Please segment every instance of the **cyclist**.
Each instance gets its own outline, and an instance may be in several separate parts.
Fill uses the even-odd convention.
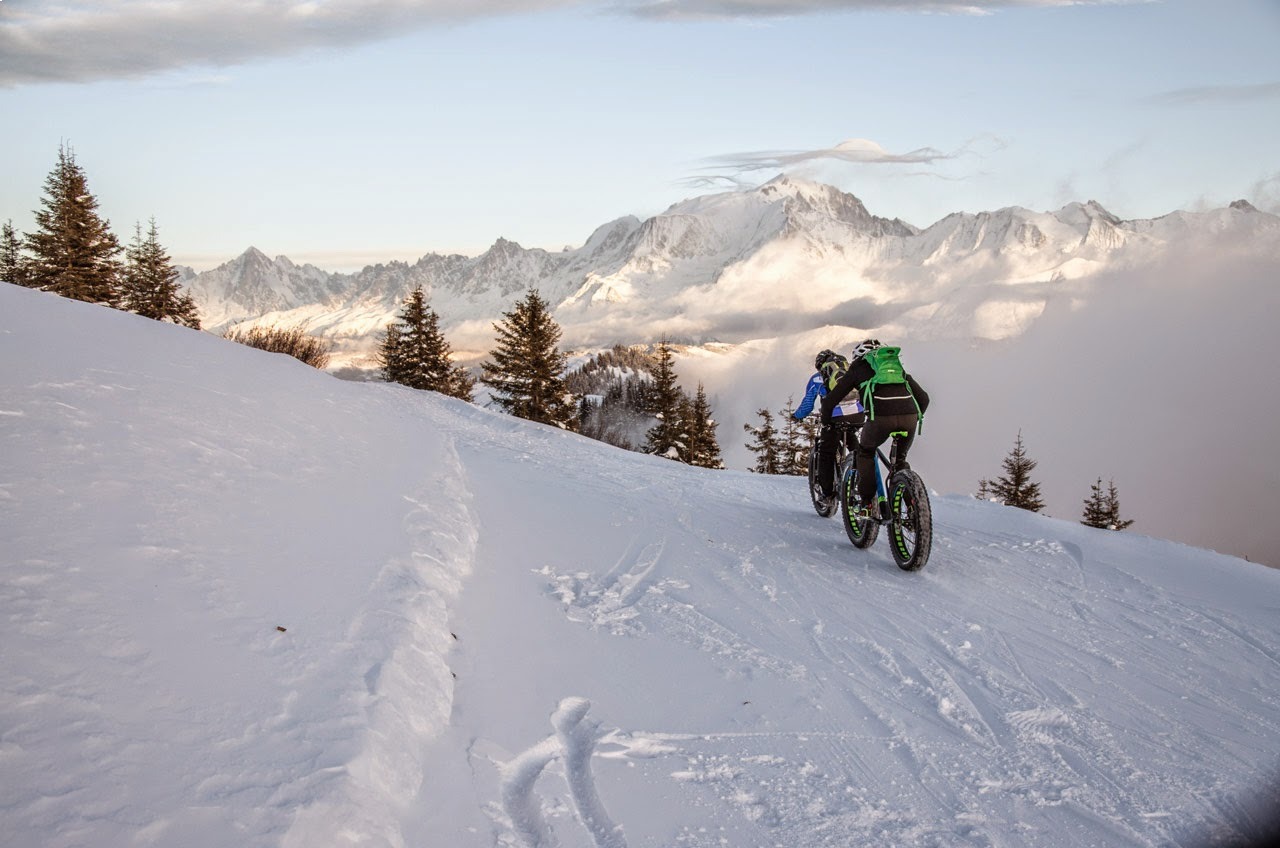
[[[856,428],[862,424],[865,418],[860,400],[856,396],[834,406],[831,415],[832,422],[822,424],[818,436],[818,456],[817,481],[814,485],[816,495],[830,507],[833,503],[836,494],[834,486],[834,469],[838,443],[842,433],[848,448],[853,451],[857,442]],[[815,372],[808,380],[804,398],[793,414],[794,420],[801,421],[812,412],[818,400],[828,394],[828,378],[835,383],[847,367],[847,359],[828,349],[824,349],[815,356]]]
[[[858,482],[858,496],[863,516],[880,519],[872,505],[877,495],[873,464],[876,450],[893,432],[904,431],[908,434],[899,444],[896,467],[890,473],[907,468],[906,456],[912,444],[920,418],[929,405],[929,395],[910,374],[904,372],[905,384],[882,384],[876,387],[873,417],[862,426],[857,443],[855,457]],[[862,387],[875,376],[875,371],[865,358],[868,353],[884,345],[878,340],[866,339],[854,347],[848,370],[823,397],[821,413],[824,424],[835,420],[835,409],[852,392],[859,394]]]

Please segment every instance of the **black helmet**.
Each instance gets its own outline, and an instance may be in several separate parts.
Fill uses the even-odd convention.
[[[824,349],[815,356],[815,370],[821,370],[822,365],[826,362],[838,356],[835,352],[829,349]]]

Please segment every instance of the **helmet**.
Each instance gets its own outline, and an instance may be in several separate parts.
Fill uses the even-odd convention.
[[[855,360],[864,356],[871,351],[883,346],[881,342],[877,339],[867,339],[854,346],[851,357]]]
[[[826,362],[838,356],[835,352],[829,349],[824,349],[815,356],[815,370],[821,370],[822,365]]]

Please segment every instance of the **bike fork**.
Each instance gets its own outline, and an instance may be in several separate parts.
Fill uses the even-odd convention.
[[[872,503],[868,505],[874,518],[878,521],[883,518],[883,512],[880,504],[888,499],[879,462],[875,462],[873,457],[873,465],[876,481],[876,493]]]

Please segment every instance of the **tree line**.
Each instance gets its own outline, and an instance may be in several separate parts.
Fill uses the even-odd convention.
[[[125,248],[98,211],[99,201],[89,189],[86,174],[76,161],[73,150],[64,144],[59,149],[58,161],[46,179],[40,209],[34,211],[35,232],[18,235],[10,219],[0,229],[0,281],[51,292],[61,296],[120,309],[158,320],[199,329],[200,321],[194,301],[177,283],[180,275],[159,240],[156,222],[152,217],[145,232],[138,222],[131,242]]]
[[[1013,447],[1002,462],[1003,474],[993,479],[980,479],[976,495],[979,499],[992,501],[1038,513],[1044,506],[1040,484],[1032,479],[1032,472],[1039,463],[1028,456],[1019,430]],[[1095,528],[1121,531],[1134,524],[1134,520],[1121,518],[1118,491],[1112,479],[1104,490],[1100,475],[1092,485],[1090,495],[1084,499],[1081,523]]]
[[[622,358],[624,349],[616,348],[570,374],[567,354],[559,348],[562,331],[538,290],[533,289],[495,324],[495,345],[481,364],[479,382],[488,389],[495,405],[516,417],[558,427],[699,467],[723,468],[710,405],[701,383],[691,399],[678,384],[671,345],[664,340],[658,347],[651,378],[638,375],[599,396],[571,387],[574,376],[599,371],[607,357]],[[470,401],[477,381],[463,367],[454,363],[452,348],[440,329],[440,320],[419,285],[407,296],[397,317],[384,329],[376,356],[381,376],[387,381]],[[651,422],[641,445],[625,442],[606,421],[604,410],[613,409],[621,397],[629,399],[621,406]]]
[[[780,426],[774,422],[774,413],[765,408],[757,409],[758,425],[744,424],[744,430],[751,436],[746,445],[757,460],[750,470],[757,473],[803,476],[808,475],[808,453],[819,424],[816,415],[799,422],[794,419],[793,399],[789,398],[786,407],[776,413],[782,421]],[[1019,430],[1013,447],[1002,463],[1004,473],[992,479],[980,479],[975,497],[1039,513],[1045,507],[1039,483],[1031,478],[1038,463],[1028,456]],[[1113,479],[1103,488],[1102,478],[1098,477],[1083,505],[1081,523],[1092,527],[1119,531],[1130,527],[1135,521],[1121,517],[1118,492]]]
[[[10,219],[0,227],[0,280],[197,329],[201,324],[194,299],[180,288],[180,274],[160,241],[155,219],[136,224],[133,240],[125,247],[99,212],[99,203],[70,145],[63,144],[46,181],[33,232],[19,234]],[[496,324],[497,343],[482,366],[479,382],[488,388],[496,405],[513,415],[598,437],[599,408],[611,405],[611,393],[595,402],[587,395],[576,396],[567,386],[567,355],[557,347],[562,332],[539,293],[534,289]],[[630,447],[694,465],[723,469],[709,403],[701,384],[692,398],[678,386],[670,344],[660,344],[654,372],[631,396],[641,402],[640,413],[651,422],[642,444]],[[398,316],[384,331],[375,357],[383,379],[471,401],[477,379],[452,361],[452,351],[439,326],[439,320],[420,286],[408,295]],[[296,328],[232,327],[224,337],[266,351],[284,353],[320,369],[327,366],[331,345]]]

